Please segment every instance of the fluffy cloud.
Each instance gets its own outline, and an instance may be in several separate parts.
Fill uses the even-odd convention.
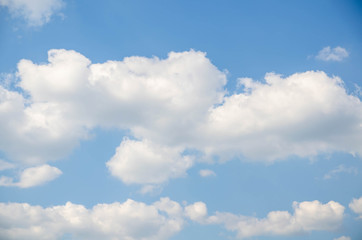
[[[58,168],[47,165],[42,165],[40,166],[28,168],[24,170],[20,173],[19,181],[18,182],[14,182],[13,178],[7,177],[4,176],[0,177],[0,186],[16,186],[22,188],[27,188],[37,186],[53,180],[60,176],[62,173]]]
[[[210,113],[206,132],[211,135],[207,138],[214,141],[205,149],[212,153],[242,155],[251,158],[271,161],[284,158],[291,155],[295,155],[303,157],[316,155],[322,152],[344,151],[362,153],[362,130],[361,126],[362,118],[362,105],[358,98],[347,94],[339,77],[329,77],[323,72],[310,72],[298,73],[285,78],[273,73],[267,74],[265,78],[266,83],[257,82],[250,79],[240,79],[240,83],[244,88],[242,93],[226,97],[223,104],[212,109]]]
[[[126,140],[121,143],[115,155],[107,164],[111,173],[127,183],[146,184],[148,190],[172,177],[182,176],[191,165],[190,157],[185,156],[184,152],[198,152],[204,158],[217,157],[227,160],[237,156],[264,161],[273,161],[293,155],[306,157],[325,152],[341,151],[360,154],[362,150],[362,107],[360,99],[347,93],[340,78],[327,76],[324,72],[312,72],[298,73],[284,78],[272,73],[266,75],[264,83],[247,78],[239,79],[240,92],[230,95],[225,94],[226,74],[218,70],[202,52],[190,51],[177,53],[171,52],[166,59],[138,57],[129,57],[119,61],[92,64],[90,60],[75,51],[61,49],[49,51],[47,64],[36,64],[28,60],[21,60],[18,65],[19,86],[22,94],[0,85],[0,135],[0,149],[12,160],[28,166],[39,165],[65,156],[83,139],[87,139],[89,131],[96,127],[126,129],[131,137],[139,140]],[[145,167],[151,171],[143,174]]]
[[[359,214],[359,218],[361,218],[362,220],[362,197],[358,198],[360,199],[355,199],[355,197],[349,205],[350,209],[357,214]]]
[[[195,126],[204,119],[209,107],[216,103],[221,103],[224,92],[223,86],[226,82],[225,74],[212,65],[204,53],[192,51],[179,53],[171,52],[167,59],[132,57],[126,58],[122,61],[111,61],[100,64],[91,64],[90,60],[75,51],[59,50],[50,50],[48,54],[49,63],[37,65],[28,60],[21,60],[18,65],[19,85],[26,94],[26,98],[19,93],[0,87],[0,131],[4,137],[0,139],[0,148],[12,159],[26,165],[42,164],[50,160],[58,159],[69,153],[80,140],[88,137],[88,131],[96,126],[130,129],[133,135],[141,139],[140,143],[124,142],[120,149],[133,150],[131,154],[136,154],[136,146],[147,150],[143,157],[154,157],[150,159],[140,159],[136,156],[130,156],[126,158],[145,163],[151,169],[160,170],[167,169],[164,173],[150,173],[145,176],[139,174],[142,170],[136,167],[144,168],[143,164],[126,169],[134,171],[125,175],[124,171],[117,174],[112,166],[118,166],[114,157],[109,164],[112,173],[129,183],[158,183],[166,180],[170,175],[181,176],[190,165],[190,160],[186,157],[177,156],[194,133]],[[118,154],[118,163],[127,160]],[[155,144],[145,140],[148,136]],[[130,177],[133,174],[142,178]],[[168,158],[159,161],[163,156]]]
[[[17,17],[21,17],[25,19],[27,23],[31,26],[40,26],[48,22],[53,14],[59,10],[64,6],[64,2],[61,0],[31,0],[33,1],[25,0],[0,0],[0,6],[7,7],[12,15]]]
[[[323,204],[318,201],[306,201],[301,203],[293,202],[294,213],[293,215],[286,211],[273,211],[269,213],[266,218],[260,219],[253,217],[239,216],[229,213],[218,212],[214,215],[207,218],[206,222],[210,224],[223,224],[225,228],[232,231],[236,231],[239,238],[246,238],[254,236],[283,235],[292,235],[301,234],[312,231],[332,231],[338,229],[342,223],[344,211],[344,207],[338,203],[333,201]]]
[[[188,206],[185,208],[185,212],[187,217],[194,221],[200,222],[204,222],[205,218],[207,215],[207,207],[205,203],[201,202],[197,202],[193,204]]]
[[[237,232],[239,238],[267,235],[292,235],[314,231],[333,231],[339,227],[343,219],[344,207],[333,201],[322,205],[319,201],[293,203],[294,214],[284,211],[271,211],[265,219],[258,219],[254,217],[240,216],[229,213],[218,212],[214,215],[208,217],[206,203],[198,202],[183,207],[178,203],[167,198],[161,198],[160,200],[149,205],[129,199],[123,203],[117,202],[110,204],[98,204],[89,209],[83,206],[68,202],[64,205],[55,206],[46,208],[39,206],[32,206],[26,203],[0,203],[0,238],[12,240],[21,239],[59,239],[66,235],[78,239],[97,239],[158,240],[167,239],[182,230],[187,218],[193,221],[203,224],[223,224],[226,229]]]
[[[149,184],[159,184],[166,181],[170,178],[180,177],[185,174],[186,170],[192,166],[192,159],[188,156],[182,156],[180,149],[156,145],[147,140],[139,141],[124,139],[121,144],[117,149],[115,154],[110,161],[106,163],[112,175],[116,176],[126,183]]]
[[[329,46],[326,47],[319,51],[318,56],[317,54],[316,58],[325,61],[341,61],[349,56],[349,54],[346,49],[343,48],[339,46],[332,48]]]
[[[199,175],[203,177],[205,177],[216,176],[215,172],[209,169],[203,169],[199,171]]]
[[[68,202],[64,205],[45,208],[38,206],[34,206],[24,203],[0,203],[0,238],[12,240],[21,239],[35,239],[39,240],[44,239],[59,239],[66,235],[70,235],[74,238],[79,239],[106,239],[113,240],[118,239],[137,240],[160,240],[168,238],[181,230],[184,224],[183,213],[183,208],[177,203],[167,198],[163,198],[159,201],[149,205],[129,199],[122,203],[117,202],[110,204],[98,204],[89,210],[82,205],[79,205]]]

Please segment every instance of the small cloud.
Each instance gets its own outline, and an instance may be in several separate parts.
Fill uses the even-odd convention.
[[[339,46],[332,48],[329,46],[326,47],[319,51],[318,56],[317,54],[316,58],[323,61],[341,61],[349,56],[349,54],[346,49],[343,48]]]
[[[349,208],[354,212],[357,214],[359,214],[359,218],[362,219],[362,197],[358,198],[360,199],[355,199],[355,197],[349,205]]]
[[[62,171],[55,167],[50,166],[46,164],[40,166],[28,168],[21,172],[20,174],[19,181],[14,183],[14,179],[10,177],[2,176],[0,178],[0,186],[14,186],[22,188],[27,188],[37,186],[53,180],[60,176],[62,173]]]
[[[148,194],[160,194],[162,190],[162,186],[158,185],[144,185],[139,191],[139,193],[143,195]]]
[[[351,238],[346,236],[342,236],[338,238],[334,238],[333,240],[351,240]]]
[[[14,17],[20,17],[24,19],[30,27],[31,26],[36,27],[41,26],[50,21],[51,16],[56,12],[60,10],[66,4],[61,0],[34,0],[30,1],[18,0],[0,0],[0,6],[7,7],[10,13]]]
[[[205,177],[216,176],[216,173],[213,171],[209,169],[203,169],[199,171],[199,175],[202,177]]]
[[[323,178],[326,179],[324,180],[330,179],[334,177],[338,174],[341,173],[345,173],[357,175],[358,174],[358,170],[356,168],[352,167],[350,167],[348,168],[343,165],[339,165],[337,168],[330,171],[326,174],[325,174]]]

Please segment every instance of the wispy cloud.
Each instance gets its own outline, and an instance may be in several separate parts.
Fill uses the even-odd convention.
[[[41,26],[50,21],[51,17],[54,13],[58,11],[66,4],[61,0],[31,0],[33,1],[27,0],[0,0],[0,6],[7,7],[10,13],[13,17],[21,17],[27,22],[29,26]]]
[[[346,236],[342,236],[338,238],[334,238],[333,240],[351,240],[351,238]]]
[[[353,167],[346,167],[343,165],[339,165],[338,167],[330,171],[326,174],[325,174],[323,178],[326,179],[330,179],[341,173],[356,174],[354,175],[358,174],[358,172],[357,168]]]
[[[346,49],[339,46],[332,48],[329,46],[326,47],[319,51],[318,56],[317,54],[316,58],[323,61],[341,61],[349,56],[349,54],[347,50]]]
[[[10,163],[0,159],[0,171],[13,168],[16,166],[12,163]]]
[[[199,171],[199,175],[203,177],[205,177],[216,176],[215,172],[209,169],[203,169]]]

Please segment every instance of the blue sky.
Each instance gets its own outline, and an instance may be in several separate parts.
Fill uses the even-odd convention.
[[[0,239],[110,239],[151,240],[211,239],[298,239],[357,240],[362,238],[362,128],[362,4],[357,1],[149,1],[0,0]]]

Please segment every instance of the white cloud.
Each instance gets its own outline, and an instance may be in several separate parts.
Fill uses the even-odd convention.
[[[355,174],[355,176],[358,172],[357,168],[353,167],[346,167],[343,165],[339,165],[337,168],[330,171],[326,174],[325,174],[323,178],[326,179],[330,179],[336,176],[337,174],[342,173]]]
[[[346,49],[343,48],[339,46],[332,48],[329,46],[326,47],[319,51],[318,56],[317,54],[316,58],[325,61],[341,61],[349,56],[349,54]]]
[[[333,240],[351,240],[351,238],[346,236],[342,236],[338,238],[334,238]]]
[[[344,151],[361,154],[362,150],[362,131],[361,127],[362,117],[362,104],[358,98],[347,94],[342,81],[337,77],[329,77],[323,72],[316,72],[311,71],[303,73],[297,73],[285,78],[273,73],[266,74],[266,83],[256,82],[247,79],[242,81],[244,88],[244,92],[226,97],[223,104],[214,108],[210,112],[208,123],[205,127],[209,146],[205,146],[205,151],[214,154],[225,155],[228,159],[233,155],[242,155],[248,158],[266,161],[272,161],[294,155],[305,157],[316,155],[322,152]]]
[[[18,182],[14,182],[13,178],[7,177],[4,176],[0,177],[0,186],[16,186],[22,188],[27,188],[37,186],[53,180],[60,176],[63,173],[58,168],[47,165],[42,165],[40,166],[28,168],[24,170],[20,173],[19,181]]]
[[[112,175],[116,176],[126,183],[149,184],[159,184],[166,181],[170,178],[176,178],[185,175],[186,170],[192,166],[192,159],[188,156],[182,156],[180,149],[161,146],[155,144],[147,140],[139,141],[124,139],[121,144],[117,149],[115,154],[110,161],[106,163]]]
[[[57,12],[66,4],[61,0],[4,0],[0,0],[0,5],[8,8],[11,14],[15,17],[21,17],[31,26],[41,26],[46,23],[50,21],[52,15]]]
[[[361,218],[362,220],[362,197],[358,198],[360,199],[355,199],[355,197],[349,205],[350,209],[357,214],[359,214],[359,218]]]
[[[256,236],[284,235],[288,236],[306,233],[312,231],[333,231],[339,228],[343,219],[344,207],[338,203],[333,201],[323,204],[318,201],[306,201],[301,203],[293,202],[294,213],[293,215],[286,211],[273,211],[269,213],[266,218],[260,219],[254,217],[240,216],[229,213],[218,212],[214,215],[209,217],[206,221],[210,224],[223,224],[225,228],[231,231],[236,231],[239,238],[246,238]]]
[[[64,205],[45,208],[38,206],[34,206],[24,203],[0,203],[0,238],[12,240],[23,239],[35,239],[39,240],[46,239],[60,239],[64,234],[69,234],[76,239],[99,239],[112,240],[117,239],[138,240],[162,240],[168,238],[181,230],[184,224],[183,213],[183,209],[178,203],[162,197],[159,201],[149,205],[129,199],[122,203],[117,202],[110,204],[98,204],[89,210],[82,205],[79,205],[68,202]]]
[[[205,203],[201,202],[196,202],[193,204],[189,205],[185,207],[185,212],[187,217],[194,221],[201,222],[201,223],[205,221],[205,219],[207,216],[207,207]]]
[[[79,53],[62,49],[49,51],[48,64],[36,64],[28,60],[21,60],[18,65],[19,86],[27,94],[23,95],[0,86],[0,135],[0,149],[12,160],[28,166],[38,165],[64,157],[76,146],[80,140],[88,138],[88,132],[95,127],[127,129],[131,137],[139,141],[128,140],[122,143],[113,159],[108,164],[111,173],[127,183],[146,184],[145,192],[170,178],[182,176],[191,165],[182,153],[190,149],[200,152],[203,158],[216,157],[227,160],[235,156],[243,156],[248,160],[273,161],[293,155],[304,157],[314,156],[320,153],[339,151],[362,154],[362,106],[359,98],[347,94],[341,79],[327,76],[324,72],[313,72],[297,73],[285,78],[271,73],[266,75],[264,84],[245,77],[239,80],[240,93],[227,96],[225,87],[226,81],[225,73],[218,70],[202,52],[190,51],[178,53],[171,52],[166,59],[138,57],[130,57],[122,60],[95,64]],[[128,161],[141,163],[137,164],[123,165]],[[143,175],[145,166],[152,170]]]
[[[209,169],[203,169],[199,171],[199,175],[203,177],[205,177],[216,176],[215,172]]]

